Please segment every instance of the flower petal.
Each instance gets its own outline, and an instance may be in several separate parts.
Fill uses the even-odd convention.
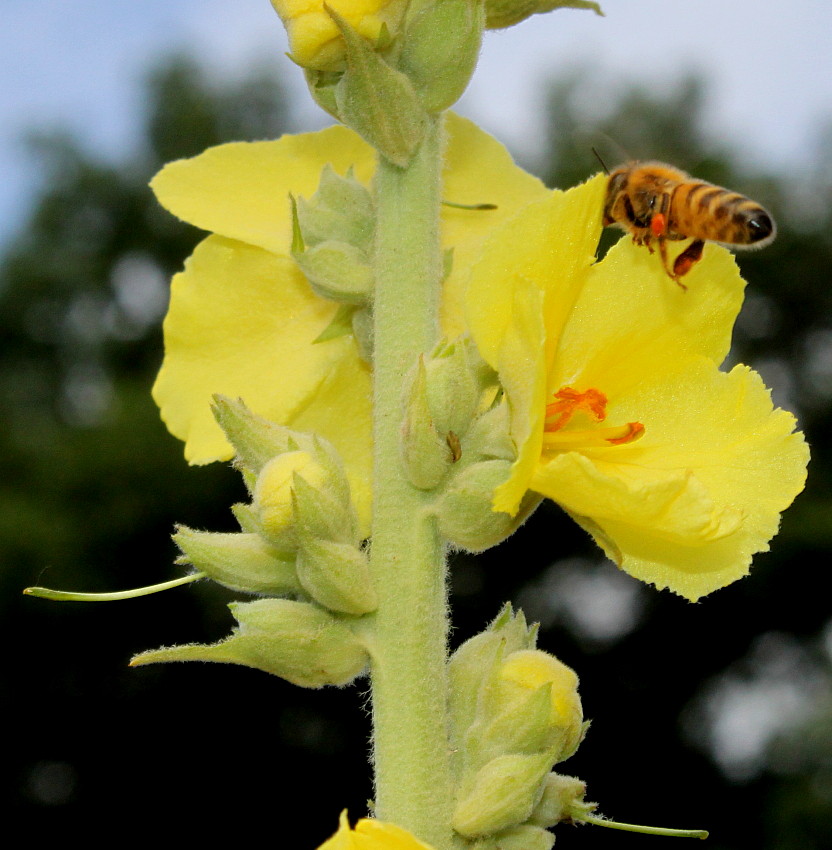
[[[352,497],[358,513],[361,537],[369,537],[371,521],[373,456],[372,451],[372,376],[368,365],[351,353],[337,361],[329,371],[325,379],[316,389],[308,404],[298,409],[286,423],[295,430],[323,435],[332,443],[341,456],[350,485]]]
[[[210,405],[214,393],[242,398],[255,413],[287,425],[304,408],[332,372],[342,366],[359,376],[363,370],[351,339],[344,337],[313,346],[312,342],[331,321],[337,306],[314,295],[293,261],[232,240],[212,235],[198,245],[183,272],[173,278],[170,308],[164,326],[167,353],[152,393],[170,432],[186,442],[185,455],[190,462],[200,464],[232,457],[232,450],[212,416]]]
[[[291,241],[291,215],[289,195],[311,197],[317,190],[323,167],[328,163],[341,175],[353,166],[356,179],[369,183],[375,167],[372,149],[353,132],[339,125],[318,132],[284,136],[276,141],[226,144],[211,148],[194,158],[176,161],[165,166],[152,180],[151,186],[161,204],[176,216],[203,229],[284,255],[288,254]]]
[[[542,199],[528,204],[486,242],[471,273],[465,297],[465,309],[471,333],[484,358],[497,370],[511,406],[511,431],[519,452],[510,480],[495,491],[495,509],[515,514],[540,456],[549,367],[558,340],[591,267],[601,227],[600,214],[606,181],[600,176],[568,192],[552,192]]]
[[[685,358],[706,356],[719,366],[728,353],[733,325],[742,303],[745,284],[730,253],[719,245],[707,245],[702,260],[685,279],[688,288],[685,292],[667,276],[658,257],[624,237],[612,248],[602,262],[593,267],[575,305],[573,316],[560,337],[550,380],[550,390],[564,386],[599,387],[610,397],[627,395],[645,376],[653,379],[661,372],[676,372]]]
[[[350,829],[347,814],[345,810],[340,816],[338,831],[320,846],[317,850],[433,850],[430,846],[420,841],[406,830],[394,824],[370,818],[359,819],[354,829]]]
[[[779,516],[804,486],[808,449],[801,433],[794,433],[794,416],[772,406],[769,394],[758,375],[744,365],[722,374],[708,358],[699,358],[673,374],[659,374],[653,383],[609,407],[609,420],[617,421],[635,417],[645,424],[645,435],[639,442],[608,448],[587,449],[581,457],[571,452],[541,463],[531,487],[561,503],[631,575],[694,600],[747,574],[752,555],[766,550],[779,525]]]
[[[443,199],[453,203],[472,205],[486,203],[496,205],[494,210],[467,210],[444,206],[442,212],[442,243],[444,248],[453,250],[452,270],[443,287],[441,319],[443,333],[451,339],[467,331],[463,303],[470,270],[480,252],[483,241],[532,201],[546,198],[551,194],[539,179],[529,174],[516,165],[503,145],[472,122],[450,113],[445,124],[448,140],[443,177]]]

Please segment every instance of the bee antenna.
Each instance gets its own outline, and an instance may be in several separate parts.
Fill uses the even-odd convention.
[[[599,153],[594,146],[591,149],[593,153],[601,165],[606,174],[609,176],[610,172],[604,161]]]

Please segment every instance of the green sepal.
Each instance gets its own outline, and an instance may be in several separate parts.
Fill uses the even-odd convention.
[[[358,616],[372,612],[377,608],[378,600],[373,586],[367,557],[363,550],[350,544],[318,539],[303,540],[298,552],[297,567],[298,578],[305,591],[319,604],[333,611]]]
[[[368,302],[373,288],[373,271],[364,252],[359,248],[344,242],[329,241],[317,244],[300,253],[292,255],[315,293],[322,298],[353,305],[362,305]]]
[[[517,449],[510,430],[510,413],[507,401],[503,399],[478,416],[473,422],[466,435],[466,448],[471,455],[483,460],[502,460],[514,463],[517,457]]]
[[[551,850],[556,838],[551,832],[538,826],[523,824],[499,832],[488,838],[477,841],[470,846],[470,850]]]
[[[298,213],[298,207],[297,200],[294,195],[289,193],[292,221],[292,238],[290,252],[294,255],[305,250],[306,247],[301,228]]]
[[[440,434],[435,426],[428,397],[427,374],[424,358],[420,356],[405,398],[405,413],[402,431],[402,456],[405,470],[412,485],[423,490],[430,490],[438,486],[445,476],[453,462],[453,458],[447,442]]]
[[[348,486],[346,494],[335,479],[330,482],[329,492],[325,492],[309,483],[302,475],[296,474],[293,479],[292,500],[295,526],[299,540],[320,539],[352,544],[357,542],[357,519],[349,497]]]
[[[524,823],[531,814],[541,794],[542,785],[552,766],[554,756],[547,751],[539,754],[508,754],[494,758],[480,769],[460,794],[452,819],[452,828],[467,838],[475,838],[488,835]]]
[[[356,310],[355,306],[351,304],[341,304],[330,322],[318,336],[311,343],[316,344],[322,343],[347,335],[354,333],[353,326],[353,316]]]
[[[443,266],[442,271],[442,282],[444,283],[450,276],[453,269],[454,255],[454,251],[453,247],[443,250],[442,261]]]
[[[279,595],[297,593],[300,589],[295,569],[295,555],[280,552],[267,544],[258,534],[201,532],[180,525],[172,538],[185,556],[179,560],[191,564],[219,583],[232,589],[246,592]]]
[[[136,656],[130,661],[131,666],[177,661],[202,661],[239,664],[271,673],[302,687],[317,688],[326,685],[345,685],[362,673],[368,664],[369,657],[364,646],[344,623],[315,604],[279,599],[262,599],[247,603],[233,603],[229,606],[239,625],[228,639],[212,645],[193,644],[149,651]]]
[[[485,10],[482,0],[437,0],[419,9],[408,22],[398,63],[398,68],[408,76],[428,112],[440,112],[455,103],[463,93],[473,73],[478,58],[485,21]]]
[[[546,777],[541,796],[528,820],[529,823],[542,827],[550,827],[564,821],[571,821],[578,818],[580,814],[590,812],[597,808],[597,804],[585,802],[586,784],[576,777],[562,775],[552,772]]]
[[[483,762],[502,754],[511,753],[535,754],[545,749],[561,748],[564,735],[564,731],[552,725],[551,683],[546,683],[523,699],[515,702],[496,716],[491,715],[486,698],[482,710],[482,722],[474,725],[467,736],[468,743],[476,749],[476,762]]]
[[[240,526],[242,531],[248,533],[260,533],[260,527],[258,519],[252,505],[241,503],[236,503],[231,506],[231,511]]]
[[[372,249],[375,225],[375,211],[372,197],[366,186],[354,178],[351,170],[344,176],[339,175],[328,163],[322,170],[317,192],[309,199],[299,198],[297,202],[297,213],[298,227],[303,237],[304,248],[331,241],[346,243],[368,253]]]
[[[592,11],[601,16],[605,16],[599,4],[590,0],[485,0],[486,16],[486,29],[498,29],[511,26],[534,14],[545,13],[561,8],[583,9]]]
[[[507,654],[515,651],[535,648],[536,630],[528,628],[523,611],[513,612],[511,605],[507,603],[492,623],[482,632],[465,641],[453,654],[449,662],[449,688],[451,725],[452,733],[455,737],[454,749],[461,752],[465,736],[475,720],[482,696],[482,690],[487,680],[495,675],[500,661]]]
[[[236,452],[238,464],[256,475],[274,456],[290,451],[294,451],[301,447],[305,449],[311,444],[311,437],[290,430],[253,413],[241,399],[233,400],[223,395],[214,395],[212,409],[217,421]]]
[[[336,100],[336,88],[338,83],[343,75],[343,71],[325,71],[303,68],[304,74],[310,93],[317,104],[326,112],[339,121],[341,120]]]
[[[486,387],[481,381],[482,376],[488,373],[480,365],[484,363],[471,339],[464,337],[451,342],[440,342],[426,361],[426,390],[430,409],[440,435],[452,431],[460,437],[465,435],[472,423],[483,393]]]
[[[352,329],[359,353],[362,359],[366,362],[372,365],[374,345],[374,324],[372,304],[366,306],[355,310],[352,315]]]
[[[456,547],[472,552],[479,552],[496,545],[514,532],[540,503],[541,497],[530,490],[526,493],[516,516],[492,510],[494,490],[508,478],[512,464],[503,460],[486,460],[471,465],[461,470],[452,480],[435,505],[435,511],[440,531],[447,540]]]
[[[365,39],[355,32],[345,19],[328,6],[328,12],[338,27],[344,39],[346,49],[347,69],[335,87],[335,100],[337,112],[341,121],[356,132],[393,164],[403,168],[408,165],[415,151],[424,137],[428,124],[428,116],[412,84],[404,74],[390,66]]]

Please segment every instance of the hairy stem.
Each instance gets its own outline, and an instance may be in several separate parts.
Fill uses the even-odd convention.
[[[449,822],[452,802],[446,716],[446,669],[448,625],[444,546],[426,509],[425,495],[406,480],[401,460],[402,386],[420,353],[431,350],[439,334],[437,317],[442,267],[439,234],[439,214],[441,199],[442,121],[436,117],[409,167],[399,168],[380,158],[376,181],[378,217],[376,249],[376,290],[374,304],[374,435],[375,446],[374,515],[371,566],[381,602],[372,622],[372,687],[377,817],[397,823],[439,850],[449,850],[453,844]]]

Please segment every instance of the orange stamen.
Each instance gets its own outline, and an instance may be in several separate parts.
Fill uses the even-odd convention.
[[[554,396],[557,401],[550,403],[546,409],[546,418],[544,430],[550,432],[559,430],[567,424],[576,412],[583,411],[590,415],[596,422],[604,421],[606,415],[607,397],[597,389],[591,388],[584,392],[580,392],[570,387],[562,387]]]
[[[642,436],[645,429],[641,422],[629,422],[624,425],[599,428],[596,427],[562,430],[577,412],[582,412],[589,416],[596,424],[606,420],[607,397],[599,390],[592,388],[582,392],[569,387],[563,387],[554,394],[555,401],[546,406],[546,415],[544,427],[544,445],[551,451],[563,451],[578,450],[592,446],[615,446],[633,442]]]
[[[627,433],[617,437],[611,438],[607,438],[607,442],[613,445],[618,445],[632,442],[640,438],[643,434],[645,429],[643,424],[639,422],[629,422],[626,427],[628,428]]]

